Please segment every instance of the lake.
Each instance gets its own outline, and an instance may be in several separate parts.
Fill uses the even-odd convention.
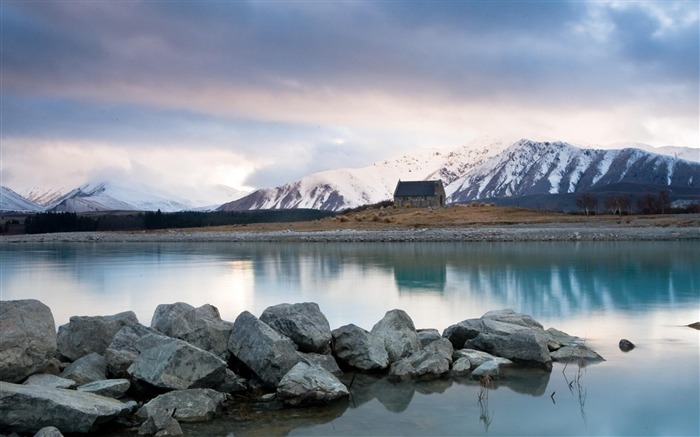
[[[400,307],[411,316],[417,328],[443,329],[462,320],[477,317],[490,310],[508,308],[531,315],[546,327],[553,327],[581,337],[607,361],[580,369],[574,364],[556,364],[551,372],[514,372],[486,390],[470,380],[446,379],[432,382],[394,384],[377,377],[358,377],[353,383],[351,400],[324,408],[276,411],[246,411],[205,424],[182,425],[188,435],[658,435],[698,435],[700,431],[700,332],[684,325],[700,320],[700,253],[697,242],[671,242],[436,243],[109,243],[3,244],[0,248],[0,292],[2,300],[36,298],[51,307],[57,327],[74,315],[108,315],[132,309],[143,324],[149,325],[156,305],[181,301],[197,306],[208,303],[218,307],[223,319],[232,321],[245,309],[258,316],[266,307],[283,302],[316,301],[334,329],[350,322],[369,330],[389,310]],[[618,341],[626,337],[638,346],[627,354],[618,349]]]

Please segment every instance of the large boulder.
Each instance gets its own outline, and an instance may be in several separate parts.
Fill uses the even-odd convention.
[[[430,343],[424,348],[419,351],[415,352],[411,355],[392,364],[390,368],[389,374],[400,379],[411,378],[437,378],[449,372],[452,362],[453,348],[451,343],[446,339],[442,338]]]
[[[349,392],[345,385],[332,374],[323,368],[316,366],[312,366],[303,362],[299,362],[283,377],[277,389],[277,394],[283,402],[289,405],[296,406],[319,404],[325,404],[329,402],[349,396]]]
[[[41,386],[47,388],[58,388],[69,389],[74,388],[78,385],[77,382],[71,379],[63,378],[56,375],[48,374],[34,374],[27,378],[23,383],[25,385],[32,385]]]
[[[415,352],[421,349],[421,344],[413,322],[409,315],[404,311],[399,309],[395,309],[387,312],[383,318],[373,326],[371,333],[383,343],[388,354],[390,362],[395,362],[409,356]]]
[[[96,381],[79,386],[76,390],[83,392],[91,393],[115,399],[119,399],[125,396],[130,387],[130,381],[127,379],[111,379],[109,380],[102,380]]]
[[[184,341],[155,334],[150,334],[143,337],[138,344],[139,356],[129,368],[128,372],[132,377],[146,382],[156,387],[179,390],[193,388],[213,388],[222,384],[225,380],[227,364],[216,355],[198,348]]]
[[[56,351],[56,331],[54,319],[50,309],[39,300],[28,300],[0,301],[0,380],[11,382],[20,382],[28,376],[43,371],[49,364]]]
[[[443,336],[449,340],[457,350],[464,348],[481,350],[490,354],[508,359],[523,365],[551,369],[552,361],[548,347],[551,338],[540,325],[529,316],[513,312],[508,310],[485,313],[485,318],[466,320],[449,327],[443,332]]]
[[[184,390],[178,390],[159,395],[141,407],[136,414],[137,418],[145,421],[150,417],[165,411],[180,422],[198,422],[211,420],[220,412],[226,399],[226,395],[211,389],[188,389]]]
[[[300,353],[307,364],[318,366],[323,368],[329,372],[334,375],[339,376],[343,373],[334,357],[330,355],[311,353]]]
[[[72,361],[93,352],[103,355],[117,332],[124,326],[138,324],[138,320],[133,310],[107,316],[74,316],[70,318],[69,323],[59,327],[57,337],[57,347],[60,354]]]
[[[332,343],[333,347],[333,352],[339,362],[345,366],[364,371],[378,371],[386,369],[389,364],[389,356],[384,346],[384,342],[373,335],[369,332],[353,324],[349,324],[336,329],[332,331],[333,339]]]
[[[64,433],[85,433],[94,432],[99,425],[115,418],[129,413],[134,404],[129,404],[101,396],[70,390],[50,388],[32,385],[19,385],[0,381],[0,428],[21,433],[33,433],[47,426],[54,426]]]
[[[83,357],[68,365],[60,375],[62,378],[71,379],[80,385],[92,382],[106,379],[107,369],[107,362],[103,355],[96,353],[91,353]]]
[[[282,335],[290,338],[298,347],[299,351],[306,352],[325,353],[330,349],[331,333],[329,322],[320,310],[318,304],[310,302],[292,304],[284,303],[266,308],[259,319]]]
[[[105,351],[105,357],[107,361],[108,371],[113,375],[117,377],[122,378],[127,376],[127,370],[138,357],[139,351],[137,347],[140,339],[149,334],[159,334],[154,329],[147,327],[139,323],[140,324],[128,325],[123,327],[118,331]]]
[[[243,311],[235,320],[229,340],[229,349],[235,358],[245,365],[264,385],[270,388],[276,388],[284,375],[295,365],[303,359],[297,351],[297,347],[293,341],[287,337],[282,335],[247,311]]]
[[[162,304],[157,306],[152,319],[151,327],[159,332],[171,337],[183,340],[204,350],[214,353],[225,361],[229,359],[228,341],[233,323],[222,320],[218,309],[212,305],[206,304],[197,308],[182,302],[172,304]]]

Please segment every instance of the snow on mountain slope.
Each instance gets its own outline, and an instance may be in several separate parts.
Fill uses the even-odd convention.
[[[45,208],[25,198],[7,187],[2,186],[0,189],[0,211],[7,212],[43,212]]]
[[[435,149],[421,149],[411,154],[385,160],[363,168],[346,168],[319,172],[290,183],[277,187],[258,190],[238,200],[222,205],[219,210],[310,208],[336,211],[391,199],[398,180],[424,180],[440,178],[444,181],[454,180],[463,173],[505,147],[499,139],[477,144],[475,149],[470,145],[448,152]]]
[[[446,189],[449,202],[465,202],[477,199],[510,197],[543,194],[560,194],[586,191],[610,184],[625,183],[664,186],[700,187],[700,164],[630,148],[618,150],[583,149],[561,142],[536,142],[522,139],[498,155],[493,157],[449,185]]]
[[[132,187],[109,182],[98,182],[85,184],[71,191],[55,201],[47,209],[54,211],[85,212],[94,211],[130,210],[141,211],[154,211],[159,209],[164,212],[170,212],[188,209],[190,205],[183,200],[162,196],[150,187]]]
[[[700,162],[700,149],[696,148],[673,146],[668,146],[656,147],[641,143],[615,143],[610,146],[616,149],[631,148],[640,149],[652,153],[669,156],[680,159],[696,162]]]

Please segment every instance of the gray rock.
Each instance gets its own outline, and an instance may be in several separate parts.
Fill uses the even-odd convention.
[[[107,373],[107,362],[104,356],[97,353],[91,353],[80,358],[74,362],[68,365],[60,375],[62,378],[71,379],[80,385],[92,382],[106,379]]]
[[[157,436],[180,436],[184,435],[178,421],[170,415],[172,412],[162,411],[158,411],[154,415],[149,417],[139,428],[138,435]]]
[[[225,371],[225,376],[223,382],[218,386],[213,388],[217,391],[224,393],[231,393],[229,394],[245,392],[248,388],[247,381],[241,377],[231,370],[227,368]]]
[[[332,331],[333,339],[333,350],[336,357],[341,363],[347,366],[364,371],[376,371],[386,369],[389,364],[389,357],[382,340],[378,339],[369,332],[353,324],[349,324],[336,329]]]
[[[505,323],[517,325],[525,327],[543,329],[543,326],[529,315],[515,312],[511,309],[504,309],[500,310],[494,310],[486,313],[480,318],[485,319],[493,320]]]
[[[579,345],[575,346],[565,346],[555,351],[550,354],[553,360],[559,362],[570,362],[574,361],[587,362],[591,362],[604,361],[604,358],[591,349],[584,345]]]
[[[417,333],[421,348],[426,346],[434,341],[438,340],[442,337],[437,329],[422,329],[417,331]]]
[[[56,375],[48,374],[35,374],[27,378],[23,383],[25,385],[32,385],[41,386],[47,388],[55,388],[70,389],[74,388],[78,385],[74,380],[60,377]]]
[[[431,343],[423,349],[412,354],[412,355],[392,364],[390,368],[389,374],[400,379],[413,378],[437,378],[449,372],[452,361],[453,348],[449,340],[442,338],[441,339]]]
[[[548,346],[551,351],[556,350],[564,346],[572,346],[583,343],[582,339],[578,337],[569,335],[565,332],[558,330],[554,328],[548,328],[546,332],[548,336]]]
[[[515,313],[509,310],[485,313],[486,318],[466,320],[449,327],[443,332],[443,336],[451,341],[456,349],[468,348],[481,350],[500,357],[506,358],[523,365],[539,367],[550,370],[552,361],[548,348],[549,337],[539,324],[526,315]]]
[[[77,390],[83,392],[91,393],[115,399],[119,399],[125,396],[131,385],[129,379],[111,379],[109,380],[95,381],[78,387]]]
[[[53,426],[48,426],[39,430],[34,436],[35,437],[63,437],[63,435],[58,428],[57,428]]]
[[[229,360],[230,354],[228,347],[228,342],[233,324],[221,319],[219,311],[216,307],[208,304],[196,308],[186,303],[179,302],[172,304],[166,304],[158,305],[154,313],[151,324],[152,328],[168,336],[186,341],[199,348],[213,353],[225,361]]]
[[[127,370],[136,359],[139,353],[137,346],[140,339],[149,334],[158,334],[155,330],[145,326],[140,324],[129,325],[122,327],[115,335],[105,352],[105,357],[107,360],[109,372],[117,377],[122,378],[127,376]]]
[[[331,332],[329,322],[321,312],[317,304],[310,302],[290,304],[285,303],[269,307],[260,315],[260,320],[282,335],[290,338],[298,347],[299,351],[304,352],[325,353],[330,350]]]
[[[472,369],[471,363],[467,357],[462,357],[453,362],[451,368],[450,373],[455,376],[463,376],[468,375],[471,371],[471,367]]]
[[[84,393],[71,390],[48,388],[30,385],[22,385],[0,382],[0,428],[23,433],[34,433],[47,426],[54,426],[64,433],[86,433],[94,431],[97,425],[105,423],[119,416],[129,414],[132,404],[125,404],[116,400],[88,393]]]
[[[30,375],[44,371],[49,364],[56,351],[56,330],[53,316],[50,309],[38,300],[28,299],[29,300],[0,301],[0,355],[0,380],[11,382],[20,382]]]
[[[283,377],[277,389],[277,395],[285,404],[296,406],[320,404],[325,404],[329,402],[349,396],[349,391],[334,375],[322,368],[317,366],[311,366],[303,362],[299,362]]]
[[[295,343],[287,337],[280,334],[245,310],[235,320],[229,341],[229,349],[233,355],[252,371],[263,383],[266,387],[276,388],[283,376],[302,359],[296,349]]]
[[[97,353],[103,355],[117,332],[124,326],[138,324],[138,320],[134,312],[129,311],[107,316],[74,316],[70,318],[69,323],[59,327],[57,337],[58,352],[69,360],[74,361],[90,353]]]
[[[137,418],[145,421],[149,417],[160,414],[164,411],[172,415],[174,410],[174,418],[181,422],[197,422],[208,421],[214,418],[221,410],[226,399],[226,395],[211,389],[188,389],[184,390],[177,390],[160,395],[153,399],[138,410],[136,414]]]
[[[332,355],[319,354],[313,353],[300,353],[307,364],[318,366],[323,368],[335,376],[339,376],[343,373],[335,359]]]
[[[462,358],[467,358],[471,365],[471,369],[475,369],[482,364],[488,361],[496,361],[500,365],[510,365],[514,363],[510,360],[505,358],[495,356],[485,352],[472,349],[461,349],[459,350],[455,350],[453,354],[453,359],[458,360]]]
[[[390,362],[395,362],[407,357],[420,350],[421,346],[413,321],[405,311],[399,309],[395,309],[387,312],[383,318],[375,324],[371,331],[372,335],[383,342],[385,348],[388,354]]]
[[[618,345],[620,350],[624,352],[628,352],[634,349],[635,345],[630,341],[626,339],[621,339]]]
[[[494,360],[490,360],[492,361],[487,361],[475,368],[470,375],[470,378],[479,380],[487,376],[493,379],[500,377],[500,366],[498,362]]]
[[[213,388],[223,384],[226,374],[227,364],[216,355],[198,348],[184,341],[155,334],[150,334],[142,337],[138,344],[139,356],[129,368],[128,373],[133,377],[158,387],[179,390],[193,388]]]

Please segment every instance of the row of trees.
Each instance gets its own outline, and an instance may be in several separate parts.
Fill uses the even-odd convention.
[[[670,195],[667,190],[661,190],[656,194],[648,192],[644,194],[636,199],[636,211],[645,214],[663,214],[671,212],[671,206]],[[603,205],[605,211],[615,215],[632,214],[633,198],[631,195],[624,195],[611,195],[604,198]],[[576,200],[576,204],[577,208],[587,215],[599,213],[599,199],[593,193],[582,193]]]

